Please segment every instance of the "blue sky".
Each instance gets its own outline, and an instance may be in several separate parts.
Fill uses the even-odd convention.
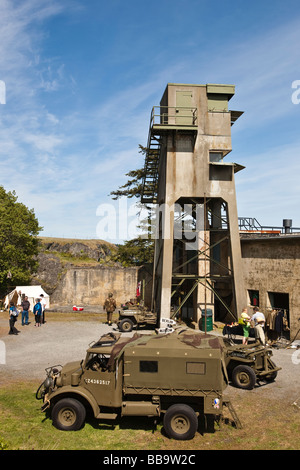
[[[97,238],[105,204],[111,204],[110,192],[126,182],[125,173],[144,164],[138,150],[139,143],[146,146],[151,108],[158,104],[167,83],[221,83],[236,84],[236,93],[230,104],[231,109],[245,111],[232,129],[232,152],[229,159],[247,167],[236,175],[238,216],[256,217],[261,224],[280,226],[283,218],[292,218],[294,227],[300,227],[299,190],[300,158],[300,104],[292,103],[292,83],[300,79],[300,17],[298,2],[291,0],[255,1],[155,0],[151,2],[111,0],[107,2],[100,0],[0,0],[0,78],[6,86],[6,102],[0,105],[0,184],[7,190],[15,190],[20,201],[34,210],[44,230],[40,235],[56,237]],[[127,210],[135,227],[131,200],[113,204],[123,217]],[[113,240],[131,238],[132,231],[117,229]]]

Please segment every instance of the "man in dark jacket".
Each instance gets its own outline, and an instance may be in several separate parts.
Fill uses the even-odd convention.
[[[22,325],[28,325],[28,314],[30,306],[30,301],[29,303],[28,298],[26,295],[24,299],[21,303],[22,311]]]

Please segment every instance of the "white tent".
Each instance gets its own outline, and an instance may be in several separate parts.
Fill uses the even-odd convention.
[[[5,298],[4,305],[5,303],[5,308],[8,308],[11,301],[13,301],[17,307],[21,305],[21,297],[23,293],[27,296],[30,303],[30,310],[32,311],[35,304],[37,298],[41,298],[41,294],[43,294],[46,301],[46,308],[50,308],[50,298],[49,296],[40,285],[34,285],[32,286],[17,286],[13,291],[8,294]]]

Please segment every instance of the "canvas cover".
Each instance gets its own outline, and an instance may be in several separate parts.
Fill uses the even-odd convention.
[[[30,310],[32,311],[35,304],[37,298],[41,298],[40,295],[43,294],[46,301],[46,308],[50,308],[50,298],[49,296],[40,285],[36,285],[32,286],[18,286],[6,296],[4,302],[5,308],[9,308],[9,305],[12,300],[17,308],[21,306],[21,297],[23,293],[27,296],[30,303]]]
[[[222,390],[227,386],[226,368],[224,362],[222,340],[215,336],[187,329],[179,329],[173,333],[165,335],[150,336],[137,334],[121,342],[117,341],[111,350],[108,367],[113,369],[115,364],[122,355],[124,356],[124,389],[129,393],[136,393],[142,389],[144,394],[152,393],[154,388],[158,394],[163,390],[174,390],[174,394],[180,393],[189,395],[192,393],[200,395],[206,390]]]
[[[200,396],[204,391],[215,390],[222,391],[226,386],[222,368],[222,348],[217,337],[196,332],[183,331],[180,335],[176,332],[166,335],[159,335],[148,338],[140,338],[127,344],[124,348],[124,387],[127,392],[140,389],[146,394],[154,392],[160,395],[165,390],[172,390],[173,394]]]

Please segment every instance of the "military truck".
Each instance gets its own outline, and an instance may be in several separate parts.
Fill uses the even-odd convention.
[[[166,433],[170,438],[185,440],[193,438],[198,428],[198,417],[210,415],[217,419],[222,414],[223,406],[227,404],[223,398],[223,393],[228,381],[222,346],[218,338],[191,330],[166,334],[141,335],[136,333],[131,337],[125,337],[118,333],[111,333],[102,337],[88,348],[85,359],[62,366],[54,366],[46,369],[46,380],[41,384],[36,393],[36,399],[43,399],[42,412],[49,408],[53,423],[59,430],[77,430],[83,426],[87,411],[91,411],[93,416],[98,419],[115,419],[120,416],[144,416],[156,418],[163,416],[163,425]]]

